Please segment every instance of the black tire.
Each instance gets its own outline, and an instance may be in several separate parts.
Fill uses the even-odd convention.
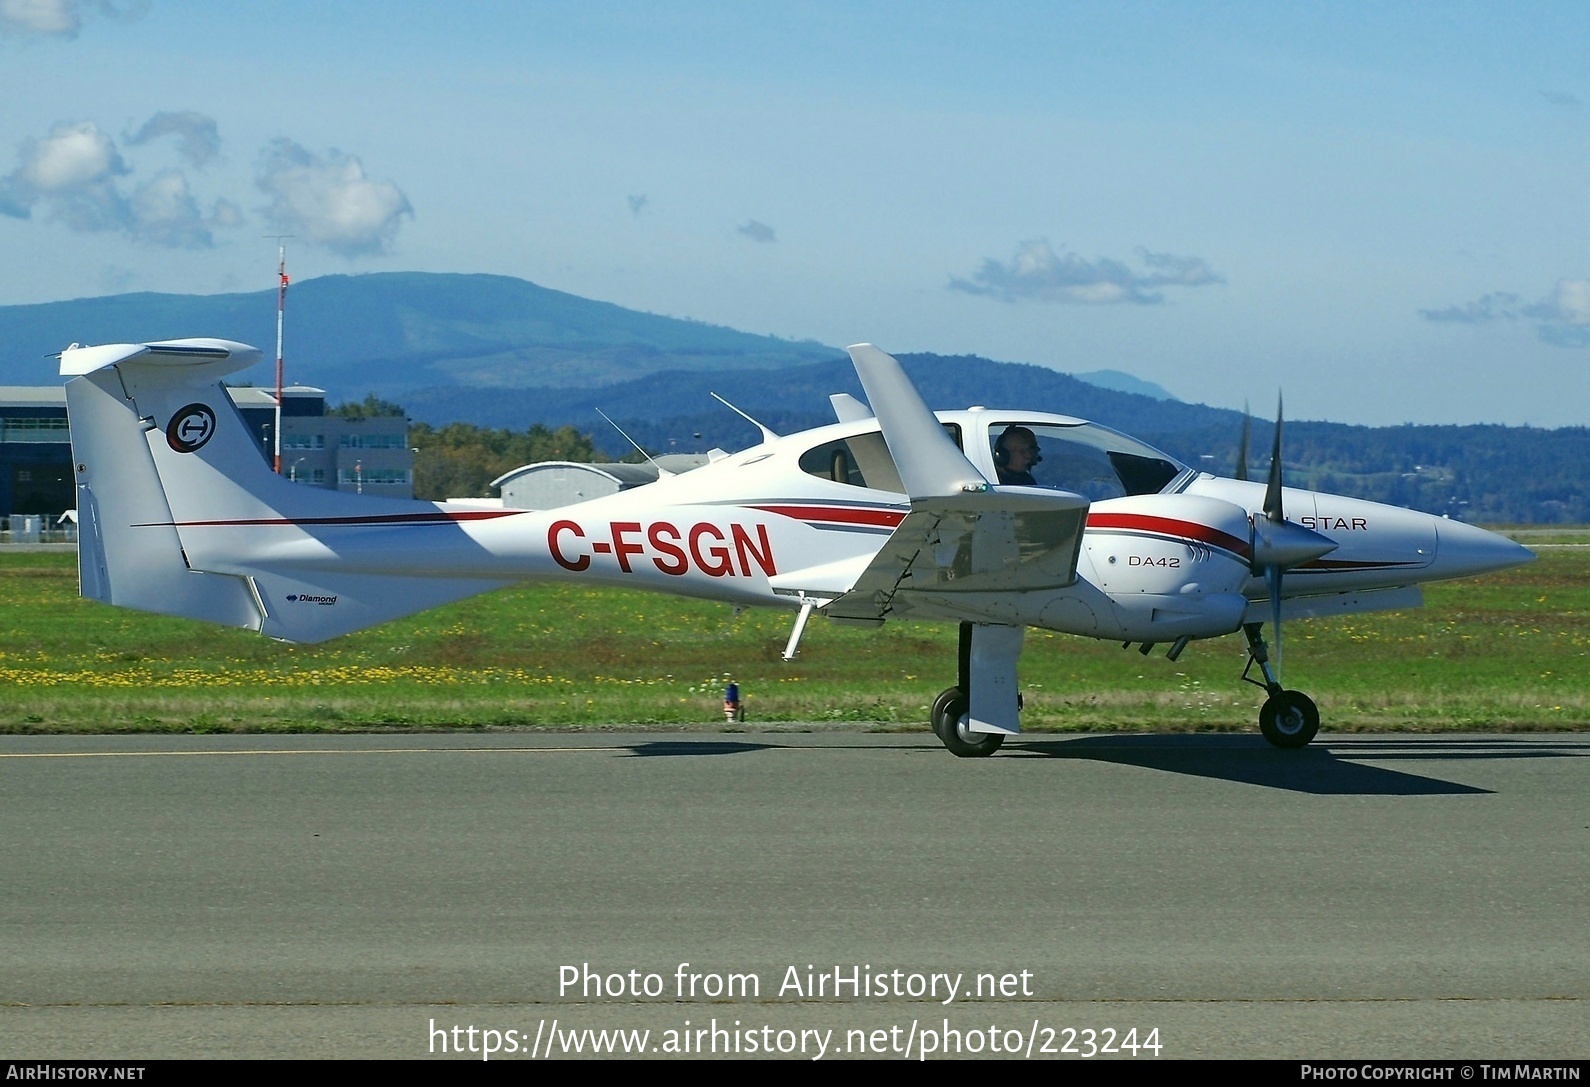
[[[964,706],[965,697],[959,688],[953,687],[944,691],[937,697],[932,705],[930,713],[930,723],[933,733],[942,740],[944,732],[945,709],[955,700],[959,698]]]
[[[1298,691],[1286,690],[1268,699],[1261,709],[1259,717],[1261,731],[1267,741],[1278,748],[1293,749],[1304,747],[1313,740],[1319,729],[1320,719],[1316,704],[1306,695]]]
[[[958,688],[952,688],[942,694],[934,704],[935,733],[951,753],[961,758],[977,758],[990,756],[1000,748],[1005,738],[1003,734],[969,732],[962,723],[970,708],[967,698]]]

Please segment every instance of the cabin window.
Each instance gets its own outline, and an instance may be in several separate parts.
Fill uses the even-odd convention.
[[[799,467],[807,473],[836,483],[903,494],[905,489],[895,464],[880,431],[871,432],[835,440],[809,449],[799,457]],[[961,428],[954,424],[944,424],[946,432],[961,449]]]
[[[903,492],[904,487],[880,432],[871,432],[818,445],[806,451],[799,459],[800,468],[809,474],[837,483],[877,490]]]

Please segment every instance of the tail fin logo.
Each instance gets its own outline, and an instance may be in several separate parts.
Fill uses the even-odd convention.
[[[166,429],[167,442],[173,450],[179,453],[192,453],[203,447],[216,432],[216,418],[214,413],[206,404],[194,403],[181,408],[171,419]]]

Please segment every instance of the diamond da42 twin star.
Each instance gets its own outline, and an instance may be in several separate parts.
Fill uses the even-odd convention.
[[[1282,687],[1261,629],[1287,619],[1417,606],[1423,581],[1464,577],[1528,562],[1532,553],[1506,539],[1463,523],[1380,504],[1282,486],[1279,420],[1267,482],[1217,478],[1106,427],[1050,413],[984,409],[931,413],[895,359],[870,344],[849,348],[869,405],[843,394],[833,397],[837,423],[763,443],[630,491],[552,510],[480,509],[346,494],[296,484],[271,471],[220,380],[258,361],[258,350],[221,339],[74,347],[61,353],[77,475],[81,593],[106,603],[247,628],[293,642],[316,642],[528,578],[574,578],[791,610],[797,615],[785,657],[792,657],[809,615],[871,626],[899,617],[956,622],[961,633],[957,681],[932,706],[933,731],[957,756],[988,756],[1020,728],[1017,665],[1026,626],[1168,650],[1173,660],[1191,640],[1244,633],[1250,658],[1243,677],[1267,691],[1259,717],[1264,736],[1280,747],[1301,747],[1318,731],[1319,713],[1307,695]]]

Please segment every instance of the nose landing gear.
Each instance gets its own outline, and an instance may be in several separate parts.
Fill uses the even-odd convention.
[[[1249,659],[1241,678],[1266,690],[1269,696],[1261,708],[1259,716],[1260,731],[1268,742],[1279,748],[1292,749],[1304,747],[1313,740],[1319,729],[1320,719],[1316,704],[1303,692],[1283,689],[1269,664],[1268,648],[1261,635],[1262,626],[1258,623],[1247,623],[1242,627],[1248,643]],[[1255,663],[1264,677],[1263,683],[1249,676]]]

